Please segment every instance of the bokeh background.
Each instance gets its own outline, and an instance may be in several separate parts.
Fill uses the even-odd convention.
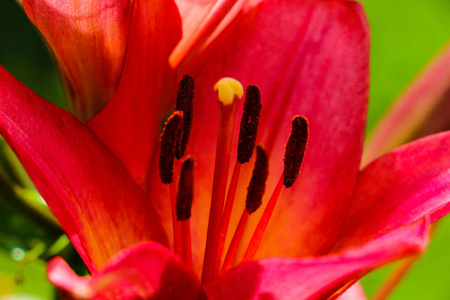
[[[423,68],[450,40],[450,0],[363,0],[371,28],[372,41],[371,56],[371,86],[367,133],[371,130],[393,102]],[[36,225],[25,215],[23,209],[7,202],[0,186],[0,300],[9,299],[7,295],[26,295],[32,299],[55,299],[56,293],[45,277],[45,260],[56,253],[60,253],[75,265],[80,261],[65,237]],[[19,5],[13,0],[0,0],[0,64],[37,93],[47,99],[64,107],[64,94],[59,76],[45,46],[36,30],[28,20]],[[441,222],[426,253],[408,274],[393,294],[391,299],[450,299],[450,217]],[[363,278],[362,282],[368,295],[372,294],[392,268],[392,264]],[[29,195],[33,199],[40,199],[35,195]],[[84,268],[80,267],[78,272],[82,273]]]

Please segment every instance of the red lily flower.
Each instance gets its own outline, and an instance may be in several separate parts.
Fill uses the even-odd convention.
[[[34,94],[0,67],[0,132],[20,158],[42,195],[92,272],[91,278],[77,278],[60,259],[56,259],[49,265],[49,278],[61,289],[76,297],[119,299],[154,298],[171,299],[256,299],[260,298],[289,299],[323,298],[340,295],[359,278],[378,266],[424,249],[428,241],[428,224],[448,212],[447,190],[450,183],[448,150],[450,132],[434,135],[390,152],[359,172],[368,92],[368,27],[360,5],[352,1],[339,0],[267,1],[261,3],[238,1],[173,2],[169,1],[120,1],[108,7],[124,24],[130,22],[129,31],[122,32],[122,26],[114,27],[109,36],[108,17],[91,8],[105,8],[102,0],[92,7],[48,1],[24,1],[24,7],[54,50],[69,88],[74,107],[93,107],[75,111],[83,121],[108,102],[107,106],[85,124]],[[274,191],[283,170],[282,158],[293,115],[302,114],[309,119],[309,138],[299,181],[291,188],[282,188],[275,210],[256,255],[259,260],[244,263],[217,276],[213,257],[212,274],[200,283],[199,277],[203,263],[206,229],[213,184],[214,170],[217,115],[218,108],[212,86],[224,74],[239,79],[245,84],[258,83],[263,96],[263,107],[257,140],[269,153],[270,174],[265,191]],[[196,158],[195,191],[191,223],[193,269],[166,247],[173,247],[171,218],[169,189],[160,182],[157,167],[160,125],[174,99],[176,77],[188,69],[197,84],[193,125],[187,152]],[[104,43],[96,44],[97,36],[127,44],[123,67],[119,67],[124,47],[110,55]],[[241,242],[247,246],[263,209],[251,216]],[[94,59],[78,61],[74,58],[88,44],[88,53],[103,53],[101,62]],[[69,30],[72,38],[83,42],[80,47],[69,47],[63,30]],[[240,182],[249,182],[251,167],[243,165]],[[206,22],[192,21],[191,11],[206,16]],[[61,18],[66,21],[62,31],[49,27]],[[235,228],[240,214],[233,212],[229,228]],[[246,195],[245,185],[238,184],[236,195]],[[79,7],[86,18],[70,17]],[[109,78],[100,78],[97,74],[113,72]],[[76,25],[79,20],[87,20],[81,27]],[[267,203],[270,195],[265,194],[262,202]],[[238,262],[245,253],[238,253]]]

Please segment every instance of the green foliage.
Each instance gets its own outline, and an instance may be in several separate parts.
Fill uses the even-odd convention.
[[[371,28],[371,83],[368,124],[369,130],[373,127],[392,102],[408,85],[413,79],[450,39],[450,0],[433,0],[429,1],[413,0],[363,0],[362,2],[365,8]]]
[[[0,64],[38,94],[48,100],[63,107],[65,106],[64,93],[59,75],[54,66],[52,59],[48,53],[47,47],[43,42],[38,32],[28,19],[20,6],[13,0],[4,0],[0,2]]]

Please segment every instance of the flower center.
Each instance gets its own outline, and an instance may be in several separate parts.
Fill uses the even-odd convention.
[[[251,85],[246,88],[244,106],[240,126],[236,163],[229,185],[227,183],[237,105],[244,92],[241,84],[233,78],[222,78],[214,86],[218,99],[218,130],[210,213],[203,266],[202,283],[208,282],[218,275],[230,269],[236,262],[236,254],[242,245],[241,241],[249,216],[261,206],[268,176],[269,160],[266,152],[262,146],[257,145],[255,164],[250,182],[248,186],[245,207],[224,259],[224,249],[239,178],[241,165],[250,161],[255,147],[261,108],[261,93],[257,86]],[[192,125],[193,115],[194,82],[191,76],[185,75],[180,82],[175,110],[165,124],[161,138],[159,166],[160,177],[163,184],[169,185],[172,212],[173,240],[174,252],[179,255],[188,266],[192,268],[192,255],[190,233],[191,206],[194,200],[194,158],[189,157],[182,163],[178,187],[173,182],[174,158],[181,159],[185,153]],[[282,188],[291,188],[299,175],[308,139],[308,122],[305,117],[295,116],[292,122],[292,130],[285,147],[284,170],[267,204],[244,254],[242,262],[253,260],[273,212]]]

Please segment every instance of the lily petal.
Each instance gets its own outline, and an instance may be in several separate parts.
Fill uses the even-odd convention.
[[[215,148],[217,113],[216,97],[212,89],[215,81],[226,75],[240,80],[244,85],[257,84],[262,91],[263,105],[257,142],[261,144],[270,154],[270,173],[263,204],[267,202],[282,172],[284,147],[290,131],[293,116],[300,113],[310,120],[310,135],[302,172],[296,186],[282,193],[260,249],[259,256],[282,255],[290,256],[311,255],[327,252],[339,232],[342,221],[341,215],[347,212],[360,161],[368,96],[369,38],[366,20],[360,4],[350,1],[275,1],[267,0],[251,13],[239,20],[239,24],[225,32],[227,36],[212,43],[202,56],[191,67],[191,72],[200,88],[197,92],[191,140],[187,150],[197,158],[197,173],[196,194],[193,206],[192,228],[199,231],[192,236],[204,241],[204,231],[209,205],[213,174],[214,151],[204,151]],[[246,186],[251,175],[251,163],[243,167],[238,195],[246,196]],[[249,233],[262,212],[262,208],[249,219]],[[242,214],[242,205],[237,204],[234,216]],[[236,226],[238,219],[234,218],[232,226]],[[244,246],[248,241],[248,236],[244,240]],[[283,235],[279,232],[290,232]],[[244,198],[236,200],[243,202]]]
[[[362,166],[366,165],[375,158],[407,142],[441,131],[450,129],[449,117],[450,105],[450,43],[446,48],[424,71],[411,85],[397,101],[394,106],[379,124],[370,138],[365,149]]]
[[[431,221],[435,221],[450,212],[450,193],[449,189],[450,181],[450,131],[427,137],[398,148],[376,160],[359,173],[351,208],[344,228],[334,249],[360,244],[364,240],[376,235],[387,228],[402,226],[419,219],[426,215],[430,215]]]
[[[132,4],[131,0],[117,0],[113,1],[101,0],[88,1],[58,0],[24,0],[23,3],[25,11],[30,19],[43,35],[51,48],[54,52],[66,86],[67,95],[71,109],[80,120],[86,121],[105,106],[114,94],[120,77],[126,47]]]
[[[331,296],[336,296],[335,292],[339,290],[348,283],[363,276],[375,268],[379,266],[408,255],[424,250],[428,243],[429,225],[428,220],[420,220],[412,224],[386,232],[378,237],[359,247],[348,249],[342,253],[319,257],[309,257],[301,259],[285,259],[275,258],[262,260],[244,264],[232,270],[219,279],[208,284],[204,287],[208,297],[212,299],[275,299],[279,300],[290,299],[327,299]]]
[[[193,41],[200,30],[202,24],[207,23],[205,20],[211,12],[215,6],[225,5],[229,2],[234,2],[230,5],[233,5],[235,1],[221,1],[215,0],[197,1],[175,0],[182,19],[182,25],[183,37],[171,55],[170,61],[174,61],[171,65],[177,65],[182,60]]]
[[[199,282],[193,274],[180,260],[174,253],[158,244],[148,242],[135,245],[119,253],[111,259],[102,271],[91,276],[82,278],[78,277],[62,259],[58,257],[52,260],[48,267],[48,276],[50,281],[60,289],[71,294],[74,298],[93,299],[121,299],[125,300],[138,299],[178,299],[195,300],[206,299]]]
[[[146,187],[148,170],[155,167],[151,165],[151,158],[157,157],[158,143],[161,130],[162,119],[167,111],[167,106],[174,102],[176,91],[176,79],[172,69],[168,66],[168,57],[180,38],[181,25],[177,8],[172,0],[159,0],[155,1],[135,0],[133,8],[129,39],[124,68],[117,91],[107,107],[88,122],[88,126],[92,129],[99,138],[125,166],[132,176],[141,186]]]
[[[104,265],[111,256],[123,249],[143,240],[154,240],[166,245],[166,237],[154,209],[147,198],[122,165],[86,127],[69,113],[48,102],[35,94],[11,75],[4,68],[0,66],[0,133],[19,157],[36,186],[90,269],[94,270]]]
[[[212,41],[214,37],[221,33],[224,28],[238,16],[247,12],[251,9],[259,4],[263,0],[175,0],[181,15],[183,30],[183,37],[172,53],[169,59],[172,66],[178,69],[179,72],[183,70],[196,55]]]

